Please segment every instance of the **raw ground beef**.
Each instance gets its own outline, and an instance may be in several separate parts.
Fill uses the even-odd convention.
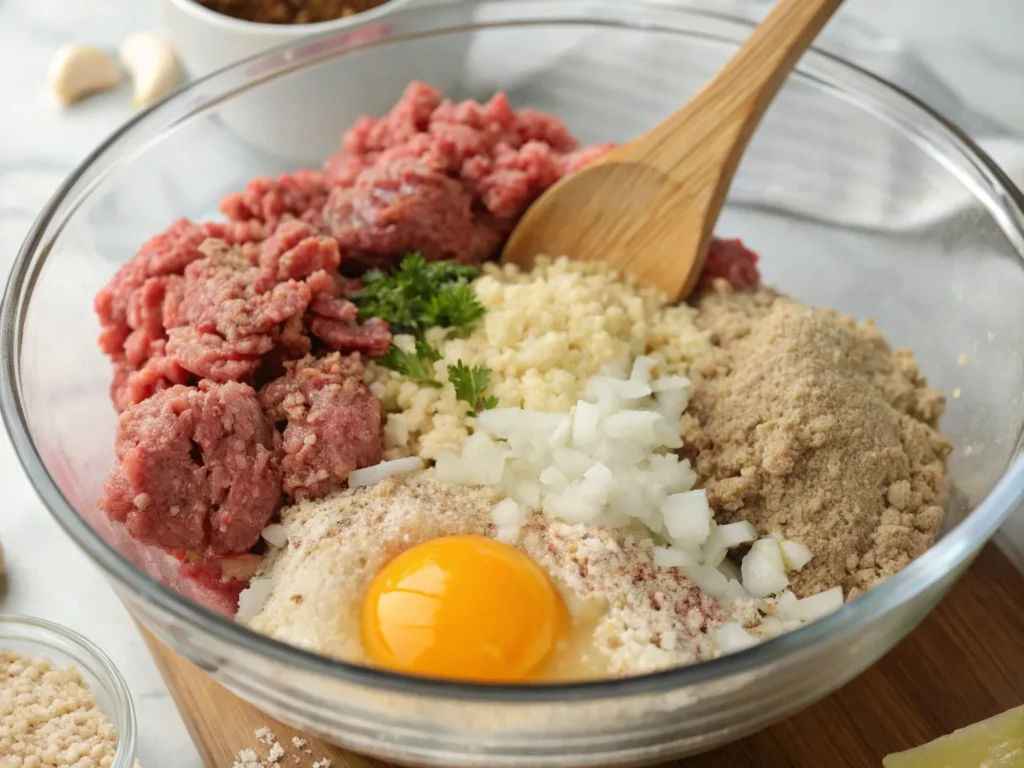
[[[316,499],[340,487],[352,470],[379,463],[382,459],[382,411],[380,403],[363,381],[363,366],[358,356],[345,357],[335,353],[322,358],[308,357],[300,361],[286,363],[286,374],[261,389],[260,402],[271,420],[283,425],[283,453],[284,491],[296,499]]]
[[[281,499],[280,436],[262,411],[254,389],[245,384],[202,382],[199,387],[175,386],[156,394],[120,415],[115,447],[117,461],[106,487],[102,505],[109,518],[124,524],[129,534],[142,541],[164,547],[218,555],[246,551],[257,542],[260,533],[280,507]]]
[[[344,135],[340,149],[321,170],[301,170],[275,178],[258,178],[220,203],[226,222],[195,223],[182,218],[144,244],[95,297],[102,330],[98,343],[114,364],[111,398],[122,414],[117,439],[117,461],[100,506],[133,537],[173,550],[203,551],[208,560],[184,564],[219,584],[219,567],[210,556],[246,553],[282,502],[282,491],[295,499],[317,498],[343,485],[349,472],[381,460],[381,407],[362,381],[359,355],[385,355],[392,340],[387,324],[376,317],[361,322],[350,296],[362,286],[357,276],[371,266],[388,270],[412,250],[428,258],[477,263],[493,256],[528,206],[555,181],[607,153],[611,144],[582,148],[557,118],[530,110],[514,111],[503,93],[486,103],[446,101],[438,90],[414,81],[387,116],[360,118]],[[706,275],[726,277],[738,287],[757,285],[756,257],[736,241],[714,241],[705,269]]]

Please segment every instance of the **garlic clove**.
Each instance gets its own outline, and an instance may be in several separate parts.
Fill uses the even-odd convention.
[[[133,105],[140,108],[149,106],[159,101],[175,89],[180,81],[180,68],[175,54],[172,48],[166,41],[151,33],[141,32],[129,36],[122,44],[119,51],[121,63],[130,75],[133,85]]]
[[[66,104],[75,102],[89,95],[114,88],[119,84],[121,77],[111,57],[98,48],[70,44],[59,49],[51,59],[48,76],[50,90],[57,99]]]

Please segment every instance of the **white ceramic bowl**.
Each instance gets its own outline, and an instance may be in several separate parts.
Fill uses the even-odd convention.
[[[415,0],[391,0],[378,7],[355,15],[326,22],[310,24],[268,24],[240,20],[211,10],[192,0],[162,0],[164,20],[172,36],[183,65],[192,78],[203,76],[233,63],[311,35],[342,31],[359,26],[365,31],[365,24],[383,17]]]

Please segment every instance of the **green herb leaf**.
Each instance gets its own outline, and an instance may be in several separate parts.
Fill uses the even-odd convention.
[[[474,414],[481,410],[493,408],[498,404],[498,398],[494,396],[488,396],[484,394],[490,380],[491,371],[483,366],[468,367],[460,360],[454,365],[447,365],[448,377],[454,388],[457,399],[467,402]]]
[[[396,371],[416,382],[437,387],[442,385],[435,379],[432,363],[440,359],[441,355],[433,347],[417,338],[415,352],[406,351],[393,344],[385,355],[377,359],[378,363]]]
[[[435,326],[454,328],[461,336],[470,333],[484,311],[469,283],[480,274],[477,268],[448,261],[427,262],[418,252],[406,255],[397,269],[391,274],[385,274],[377,270],[370,270],[363,276],[363,287],[351,298],[358,308],[361,320],[377,317],[387,321],[393,333],[406,333],[422,338],[428,329]]]
[[[471,332],[485,311],[468,283],[459,282],[444,284],[435,295],[430,298],[426,313],[426,321],[429,325],[451,328],[460,336],[466,336]]]

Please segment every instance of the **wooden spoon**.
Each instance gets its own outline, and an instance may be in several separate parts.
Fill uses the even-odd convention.
[[[789,73],[843,0],[780,0],[719,74],[680,110],[639,138],[618,148],[594,164],[560,181],[533,203],[515,229],[503,250],[502,259],[529,269],[539,254],[566,255],[575,260],[605,260],[644,284],[657,287],[673,299],[687,296],[697,282],[715,225],[739,161],[761,117]]]

